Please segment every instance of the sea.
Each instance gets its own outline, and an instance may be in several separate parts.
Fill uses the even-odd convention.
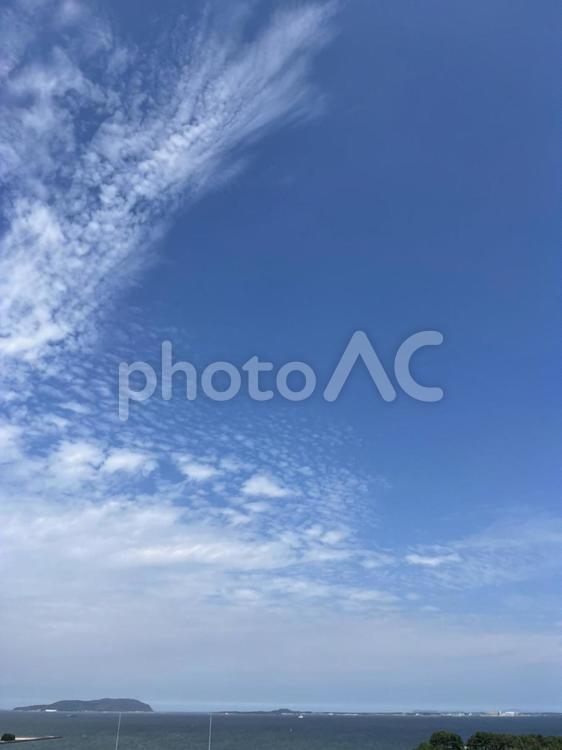
[[[411,750],[437,730],[444,729],[456,732],[466,739],[476,731],[504,732],[518,734],[533,733],[562,736],[562,716],[480,717],[337,715],[305,715],[300,720],[297,715],[283,716],[264,714],[214,714],[212,729],[212,749],[220,750]],[[62,735],[62,739],[28,745],[24,748],[43,750],[115,750],[118,715],[109,713],[47,713],[0,711],[0,733],[11,732],[19,736]],[[170,713],[137,714],[122,714],[118,750],[208,750],[208,714]]]

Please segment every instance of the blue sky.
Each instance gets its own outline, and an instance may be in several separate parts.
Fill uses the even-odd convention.
[[[163,708],[259,707],[557,709],[560,691],[562,526],[559,496],[559,267],[557,262],[559,146],[557,7],[554,2],[356,2],[338,5],[241,2],[225,7],[192,3],[84,3],[77,0],[12,0],[0,15],[1,78],[0,410],[0,551],[3,603],[3,704],[129,693]],[[298,359],[314,367],[320,387],[306,402],[253,401],[242,393],[231,401],[185,400],[178,380],[171,402],[157,397],[132,405],[127,423],[117,419],[118,363],[145,360],[157,369],[162,341],[172,340],[175,357],[202,368],[217,360],[241,366],[254,354],[275,366]],[[416,353],[411,368],[421,383],[442,386],[446,395],[437,403],[419,403],[401,391],[391,404],[383,400],[359,364],[336,403],[325,403],[321,391],[353,333],[366,331],[389,374],[399,345],[415,331],[440,330],[444,343]]]

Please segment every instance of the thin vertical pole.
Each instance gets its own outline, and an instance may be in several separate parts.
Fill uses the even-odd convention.
[[[211,750],[212,734],[212,713],[210,713],[209,718],[209,729],[208,746],[208,750]]]
[[[115,746],[115,750],[118,750],[119,742],[120,730],[122,714],[121,715],[121,711],[119,714],[118,721],[116,737]]]

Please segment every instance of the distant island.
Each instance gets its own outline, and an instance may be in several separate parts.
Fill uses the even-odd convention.
[[[153,712],[152,707],[148,704],[135,699],[120,699],[105,698],[96,700],[63,700],[48,704],[40,704],[13,708],[16,711],[46,711],[77,712]]]

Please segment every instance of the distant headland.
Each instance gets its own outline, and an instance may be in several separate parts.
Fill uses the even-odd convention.
[[[148,704],[135,699],[120,699],[105,698],[96,700],[63,700],[48,704],[40,704],[27,706],[23,706],[14,708],[15,711],[71,712],[75,713],[80,712],[153,712],[152,707]]]

